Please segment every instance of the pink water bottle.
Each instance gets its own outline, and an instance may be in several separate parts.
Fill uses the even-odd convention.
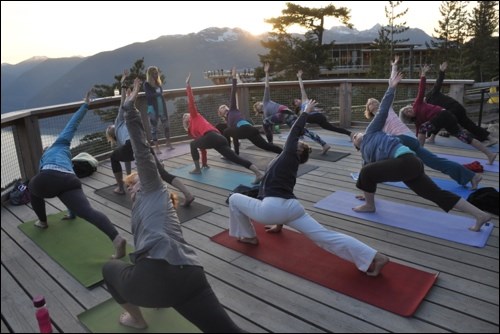
[[[49,312],[46,306],[45,298],[42,296],[37,296],[33,298],[33,303],[36,309],[36,312],[35,312],[39,327],[40,333],[52,333],[52,326],[50,317]]]

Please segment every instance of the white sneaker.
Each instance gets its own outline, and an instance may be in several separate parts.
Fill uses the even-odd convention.
[[[41,229],[45,229],[48,228],[48,224],[47,222],[43,222],[39,220],[37,220],[34,224],[34,226]]]

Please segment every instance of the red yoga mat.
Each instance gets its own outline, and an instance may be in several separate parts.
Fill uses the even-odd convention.
[[[288,272],[354,298],[402,316],[412,316],[437,279],[439,273],[429,273],[390,261],[383,269],[380,275],[376,277],[371,277],[358,270],[354,264],[344,260],[322,249],[300,233],[284,228],[281,233],[266,233],[263,224],[254,223],[259,240],[258,246],[238,242],[236,238],[230,237],[227,230],[212,237],[210,240]]]

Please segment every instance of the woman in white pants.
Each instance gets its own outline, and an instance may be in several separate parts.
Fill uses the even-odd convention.
[[[266,227],[267,232],[276,233],[281,231],[282,225],[287,225],[304,234],[322,248],[342,258],[355,264],[358,269],[371,276],[377,276],[388,261],[388,257],[378,252],[374,249],[354,238],[325,228],[306,212],[304,208],[297,199],[293,192],[296,182],[298,166],[307,161],[311,150],[309,146],[298,139],[303,135],[308,114],[312,111],[317,103],[310,100],[308,105],[292,127],[282,152],[269,165],[260,186],[258,199],[236,193],[230,196],[229,201],[230,218],[229,223],[229,236],[236,237],[241,242],[257,245],[258,241],[255,230],[251,221],[259,222],[266,225],[276,225]]]

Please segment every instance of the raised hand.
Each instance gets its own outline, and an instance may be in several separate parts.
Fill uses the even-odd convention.
[[[186,84],[189,84],[190,82],[191,73],[189,73],[186,79]]]
[[[233,66],[232,69],[232,76],[233,78],[237,78],[236,67]]]
[[[446,60],[445,62],[443,62],[440,66],[440,71],[445,72],[447,68],[448,63],[447,62]]]
[[[403,77],[403,73],[402,72],[398,72],[396,76],[392,78],[392,76],[389,81],[389,86],[392,87],[396,87],[400,81],[401,81]]]
[[[394,57],[394,61],[391,62],[391,65],[397,65],[397,64],[399,60],[399,55],[397,55]]]
[[[302,78],[303,71],[301,70],[300,69],[297,73],[297,76],[299,80]]]
[[[264,66],[264,72],[267,73],[269,72],[270,64],[271,63],[265,63]]]

